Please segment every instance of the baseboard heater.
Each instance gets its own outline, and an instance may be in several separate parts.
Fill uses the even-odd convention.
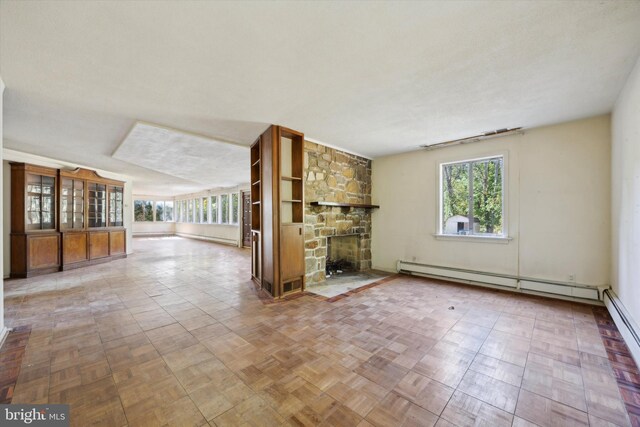
[[[640,328],[634,321],[627,311],[622,303],[615,293],[610,289],[606,289],[603,294],[604,298],[604,302],[613,320],[630,350],[634,359],[639,366],[640,364]]]
[[[469,270],[404,261],[397,261],[397,272],[402,273],[423,276],[500,289],[531,294],[592,303],[601,303],[603,292],[607,287],[601,287],[569,283],[549,281],[538,279]]]
[[[175,235],[181,237],[199,240],[209,241],[211,242],[234,246],[238,246],[238,241],[230,239],[214,237],[205,236],[187,233],[177,232],[176,231]]]
[[[176,233],[174,232],[134,232],[136,233],[132,233],[132,237],[134,238],[143,237],[141,238],[148,237],[171,237],[176,235]]]

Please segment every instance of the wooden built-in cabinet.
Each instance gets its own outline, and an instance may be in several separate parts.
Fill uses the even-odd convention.
[[[11,277],[23,277],[80,267],[117,258],[126,257],[126,231],[123,227],[124,183],[102,177],[94,171],[79,168],[74,170],[59,170],[21,163],[11,163],[12,172],[11,197]]]
[[[274,297],[281,297],[291,293],[304,291],[305,262],[304,258],[303,159],[304,137],[302,133],[279,126],[272,125],[251,146],[251,181],[252,221],[252,279]]]
[[[10,237],[11,265],[11,277],[25,277],[30,274],[58,271],[60,266],[60,234],[57,229],[56,223],[57,199],[56,201],[57,170],[49,168],[24,164],[11,164],[12,169],[11,192],[11,230]]]

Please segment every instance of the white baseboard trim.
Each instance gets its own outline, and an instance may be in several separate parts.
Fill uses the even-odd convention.
[[[1,331],[0,329],[0,349],[1,349],[10,331],[10,329],[6,327],[3,327]]]
[[[238,246],[238,241],[234,239],[229,239],[210,237],[193,234],[185,233],[175,233],[176,236],[193,239],[200,240],[208,241],[232,246]]]
[[[613,290],[609,289],[604,292],[604,302],[617,327],[624,339],[636,363],[640,366],[640,329],[628,312],[618,297]]]

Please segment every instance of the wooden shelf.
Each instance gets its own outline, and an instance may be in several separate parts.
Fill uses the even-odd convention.
[[[330,202],[318,201],[313,202],[309,202],[311,206],[321,206],[334,207],[357,208],[373,209],[381,207],[378,205],[369,204],[349,203]]]
[[[251,184],[254,185],[260,184],[260,180],[258,180],[254,182]]]
[[[262,229],[262,234],[254,233],[252,244],[252,277],[262,290],[275,298],[279,298],[290,293],[304,291],[305,269],[304,228],[304,134],[272,124],[251,146],[251,169],[252,221],[252,229]],[[256,202],[263,199],[262,204]]]
[[[250,166],[255,166],[259,164],[260,163],[260,159],[258,159]]]
[[[260,201],[256,201],[251,203],[253,204],[251,205],[256,205],[260,204]]]

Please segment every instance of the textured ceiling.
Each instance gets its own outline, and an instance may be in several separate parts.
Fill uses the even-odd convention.
[[[243,183],[249,182],[250,176],[248,167],[250,160],[249,149],[244,146],[223,142],[149,124],[137,122],[122,143],[113,154],[114,158],[155,171],[205,185],[213,183],[221,187],[228,187]]]
[[[5,82],[5,147],[48,156],[134,176],[135,191],[177,193],[197,190],[205,185],[112,158],[112,154],[137,120],[248,145],[272,122],[303,131],[310,138],[373,157],[415,149],[420,146],[500,128],[540,126],[609,112],[640,52],[640,1],[354,2],[148,2],[0,1],[0,75]]]

